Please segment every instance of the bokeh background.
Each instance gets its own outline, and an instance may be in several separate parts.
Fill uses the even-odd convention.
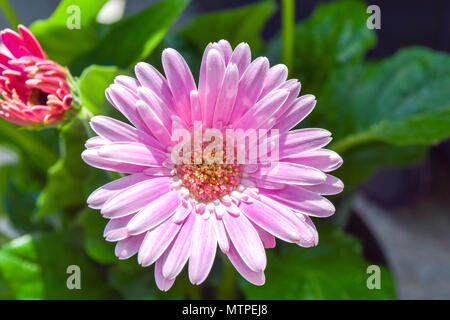
[[[343,178],[349,189],[342,197],[334,199],[338,209],[332,223],[351,235],[359,240],[352,245],[361,246],[363,259],[358,276],[364,280],[367,276],[363,267],[370,264],[384,265],[394,279],[387,290],[378,296],[367,293],[367,288],[352,289],[352,279],[341,281],[332,278],[352,277],[352,267],[345,266],[349,247],[339,248],[340,244],[329,244],[341,236],[324,236],[324,250],[346,251],[338,255],[342,262],[334,267],[334,257],[311,260],[312,268],[304,272],[313,273],[317,266],[317,275],[308,277],[293,275],[294,281],[307,283],[285,288],[286,280],[279,280],[283,285],[274,284],[282,277],[289,278],[297,263],[309,263],[308,256],[298,257],[280,252],[288,268],[276,267],[266,272],[280,273],[277,278],[268,277],[267,291],[243,285],[238,289],[223,288],[227,278],[227,266],[216,265],[212,280],[195,293],[187,286],[177,290],[172,298],[230,298],[386,298],[413,299],[450,299],[450,164],[450,140],[442,139],[450,135],[450,127],[437,139],[417,144],[426,146],[420,156],[412,155],[409,160],[390,161],[392,151],[379,148],[360,160],[370,163],[372,159],[387,159],[373,165],[370,169],[355,167],[352,174],[361,177],[349,183]],[[436,51],[450,53],[450,2],[445,0],[415,1],[386,1],[355,2],[350,5],[351,10],[338,13],[343,26],[334,27],[336,17],[318,17],[315,24],[330,24],[328,28],[312,27],[310,31],[323,38],[353,27],[360,17],[369,17],[366,13],[357,12],[371,4],[381,7],[381,29],[376,31],[376,44],[362,45],[369,50],[360,50],[364,59],[373,61],[391,57],[403,48],[414,46],[428,47]],[[99,241],[96,234],[101,228],[91,229],[84,223],[87,257],[101,270],[108,270],[108,280],[112,288],[104,288],[108,294],[93,297],[136,298],[171,298],[153,293],[153,285],[146,275],[136,273],[131,265],[110,267],[112,260],[95,253]],[[199,57],[195,58],[195,35],[177,36],[199,15],[242,8],[246,5],[261,5],[260,1],[238,0],[191,0],[160,46],[172,46],[183,51],[194,70]],[[31,199],[6,198],[0,218],[1,244],[34,232],[54,228],[65,221],[55,218],[55,214],[68,214],[53,207],[46,218],[52,222],[28,223],[29,216],[19,223],[8,212],[12,201],[21,201],[20,206],[33,207],[33,198],[40,196],[35,193]],[[264,45],[256,50],[271,57],[271,62],[279,60],[283,45],[279,39],[281,23],[281,2],[273,1],[276,5],[263,14],[252,18],[259,24]],[[58,0],[15,0],[10,2],[21,22],[27,26],[39,19],[47,19],[59,4]],[[53,287],[57,280],[46,281],[45,270],[39,270],[44,289],[42,295],[30,296],[28,291],[21,291],[22,284],[9,279],[0,280],[0,298],[3,286],[4,298],[75,298]],[[112,0],[98,20],[109,24],[122,17],[131,17],[157,1],[133,0]],[[296,0],[296,20],[300,23],[307,21],[318,8],[337,1]],[[295,59],[304,59],[305,52],[294,56],[295,72],[301,73],[309,67],[308,63],[327,64],[326,52],[319,52],[318,62],[313,58],[298,67]],[[2,145],[1,160],[2,166],[16,166],[18,155]],[[322,85],[302,82],[302,92],[316,94],[314,90]],[[0,17],[0,29],[11,27],[11,22],[3,13]],[[360,41],[358,33],[366,32],[359,30],[351,34],[346,46]],[[146,59],[157,65],[159,58],[158,48]],[[0,254],[0,276],[8,273],[5,269],[5,256]],[[326,278],[322,263],[338,270]],[[38,267],[51,268],[52,264],[45,264],[30,258]],[[450,87],[445,85],[439,93],[449,97]],[[313,56],[318,54],[314,46],[303,50]],[[401,95],[402,86],[395,82],[394,94]],[[73,69],[78,76],[83,67],[75,62]],[[12,188],[8,177],[1,188]],[[406,149],[398,148],[394,153],[409,153]],[[359,90],[358,85],[341,90]],[[319,224],[319,233],[329,227]],[[376,90],[392,84],[388,82],[378,86]],[[109,65],[104,61],[91,61],[98,64]],[[317,109],[322,105],[319,93]],[[393,70],[392,77],[403,71]],[[352,64],[343,57],[343,64]],[[307,80],[318,80],[308,75]],[[247,19],[244,15],[236,21]],[[223,36],[217,33],[217,41]],[[49,255],[46,259],[58,259]],[[440,67],[448,69],[448,64]],[[446,99],[437,97],[436,101]],[[347,159],[344,152],[344,164]],[[358,285],[363,287],[361,280]]]

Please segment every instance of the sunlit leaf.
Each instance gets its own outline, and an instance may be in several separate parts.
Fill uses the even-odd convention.
[[[98,33],[99,25],[96,21],[97,14],[108,0],[63,0],[59,5],[51,17],[45,20],[39,20],[33,23],[30,28],[33,33],[38,39],[41,45],[49,58],[54,60],[63,65],[70,65],[78,58],[90,51],[96,46],[99,40],[99,35]],[[72,19],[79,13],[79,28],[69,29],[67,25],[77,21]]]

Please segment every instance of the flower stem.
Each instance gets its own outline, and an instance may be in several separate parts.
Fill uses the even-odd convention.
[[[282,61],[288,68],[288,70],[292,70],[293,58],[294,53],[295,27],[295,0],[282,0],[282,40],[283,46],[282,57]]]
[[[5,16],[9,21],[12,28],[16,28],[20,23],[20,20],[18,16],[11,5],[10,4],[8,0],[0,0],[0,7],[3,12]]]
[[[360,133],[348,136],[346,138],[339,140],[335,143],[330,146],[331,149],[340,154],[354,147],[359,144],[371,141],[376,140],[374,136],[374,135],[369,132],[364,132]]]

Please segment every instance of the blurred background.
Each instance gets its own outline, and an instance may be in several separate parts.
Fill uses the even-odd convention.
[[[361,240],[364,256],[370,263],[387,265],[395,280],[396,297],[400,299],[450,299],[450,140],[444,140],[429,147],[421,160],[411,165],[395,166],[385,166],[378,168],[357,190],[352,197],[345,198],[339,202],[337,221],[348,232]],[[365,58],[375,60],[391,56],[404,47],[415,46],[424,46],[438,51],[450,53],[450,2],[446,0],[432,0],[372,1],[367,4],[377,4],[381,10],[381,29],[376,31],[378,43],[365,54]],[[179,30],[197,14],[206,13],[235,8],[259,1],[241,0],[192,0],[172,29]],[[52,13],[60,1],[55,0],[41,0],[37,1],[15,0],[10,2],[22,23],[28,25],[38,19],[45,19]],[[102,10],[97,18],[101,23],[112,23],[123,17],[132,16],[156,1],[134,0],[110,0]],[[311,16],[317,6],[331,1],[300,0],[296,2],[296,20],[300,22]],[[263,28],[262,37],[268,42],[279,33],[281,24],[280,1],[279,6]],[[17,236],[6,217],[0,219],[0,232],[11,237]],[[2,165],[14,161],[14,154],[2,151]],[[3,13],[0,17],[0,29],[11,26]],[[379,152],[376,157],[384,157],[383,152]],[[322,105],[319,98],[318,109]]]

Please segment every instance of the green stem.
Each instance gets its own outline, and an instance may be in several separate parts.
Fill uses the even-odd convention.
[[[288,70],[292,70],[293,62],[294,51],[295,29],[295,0],[282,0],[282,38],[283,44],[282,61],[288,68]]]
[[[346,138],[339,140],[331,146],[331,149],[340,154],[354,147],[359,144],[375,140],[375,136],[369,132],[364,132],[362,133],[356,134],[348,136]]]
[[[20,20],[18,16],[15,12],[13,8],[10,4],[8,0],[0,0],[0,7],[6,17],[9,21],[12,28],[16,28],[20,23]]]

